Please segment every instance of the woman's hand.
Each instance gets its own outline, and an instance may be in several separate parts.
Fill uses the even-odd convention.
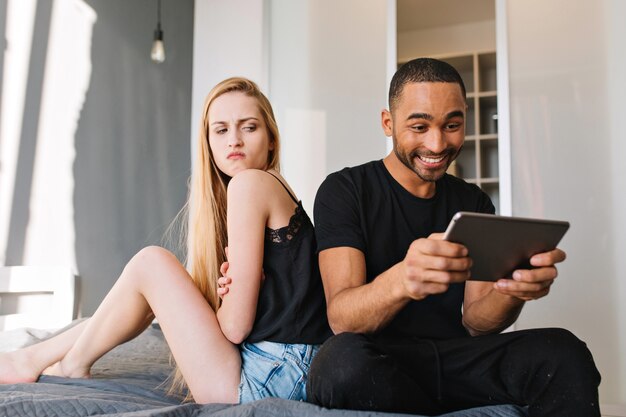
[[[229,291],[229,287],[232,281],[227,275],[227,270],[228,272],[229,265],[228,261],[222,263],[220,267],[220,272],[222,275],[218,280],[218,286],[217,293],[221,300],[226,295]]]
[[[217,293],[221,300],[226,295],[229,291],[229,287],[232,282],[231,278],[227,277],[227,273],[229,266],[229,262],[223,262],[220,268],[220,272],[222,275],[218,280],[218,286]],[[262,269],[261,274],[262,272],[261,278],[262,282],[266,279]]]

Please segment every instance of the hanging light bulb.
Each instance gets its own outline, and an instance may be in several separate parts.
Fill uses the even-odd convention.
[[[157,0],[158,4],[157,26],[154,33],[154,40],[152,45],[151,54],[151,58],[153,62],[160,63],[164,62],[165,58],[165,51],[163,41],[163,32],[161,28],[161,0]]]

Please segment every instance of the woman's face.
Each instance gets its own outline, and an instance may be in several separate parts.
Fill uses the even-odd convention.
[[[232,177],[237,173],[246,169],[260,169],[264,171],[267,167],[268,155],[274,146],[270,141],[267,127],[258,106],[257,100],[241,92],[229,92],[214,99],[209,108],[208,113],[209,124],[208,131],[209,145],[218,168],[227,175]]]

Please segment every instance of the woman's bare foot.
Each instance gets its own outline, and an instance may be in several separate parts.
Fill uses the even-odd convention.
[[[36,382],[40,374],[40,370],[35,367],[27,351],[23,350],[19,350],[17,351],[0,353],[0,384],[29,383]]]
[[[60,364],[61,363],[57,362],[47,367],[43,372],[42,370],[42,375],[53,376],[65,376],[61,374]]]
[[[72,370],[66,369],[66,366],[64,366],[63,361],[59,361],[45,369],[42,373],[42,375],[55,376],[71,378],[91,378],[90,369],[84,369],[76,368]]]

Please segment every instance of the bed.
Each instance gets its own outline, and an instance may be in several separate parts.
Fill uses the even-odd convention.
[[[92,369],[92,379],[76,379],[42,376],[37,384],[0,385],[0,416],[20,417],[25,416],[55,416],[72,417],[76,416],[163,417],[232,417],[236,416],[259,417],[398,417],[403,415],[396,414],[324,409],[307,403],[272,398],[236,406],[219,404],[203,405],[192,403],[181,404],[178,399],[166,396],[164,382],[171,370],[168,349],[159,326],[153,324],[137,338],[116,348],[98,361]],[[0,351],[7,351],[36,342],[50,335],[47,331],[24,328],[0,333]],[[507,405],[466,410],[444,415],[448,417],[521,417],[526,415],[522,408]]]

